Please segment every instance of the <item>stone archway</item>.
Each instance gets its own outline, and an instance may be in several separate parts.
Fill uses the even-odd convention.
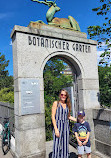
[[[97,42],[87,39],[86,34],[81,32],[66,30],[45,25],[40,24],[42,25],[36,29],[28,27],[15,26],[11,34],[13,46],[13,54],[14,76],[14,97],[15,101],[14,105],[15,109],[15,157],[20,158],[30,157],[31,158],[35,157],[40,158],[45,158],[45,125],[44,102],[44,95],[43,74],[43,70],[46,63],[51,57],[57,56],[67,61],[71,66],[73,70],[77,72],[77,76],[79,103],[79,109],[83,109],[87,112],[88,118],[92,126],[93,126],[90,110],[91,109],[99,107],[98,97],[99,89],[98,75],[97,62],[96,48]],[[94,131],[91,137],[94,143]]]
[[[83,77],[81,76],[84,76],[84,71],[82,66],[80,62],[81,61],[79,61],[73,56],[69,53],[67,52],[63,52],[63,51],[61,52],[54,52],[50,55],[46,57],[41,66],[41,72],[43,72],[44,67],[47,62],[48,61],[52,58],[55,58],[56,57],[62,60],[68,64],[71,68],[73,76],[73,80],[75,80],[75,82],[73,86],[75,86],[77,92],[75,93],[77,93],[75,97],[76,97],[76,105],[75,110],[77,111],[81,109],[84,109],[84,103],[83,105],[84,101],[82,99],[80,100],[79,98],[83,98],[83,94],[81,93],[80,92],[80,85],[78,90],[78,81],[81,86],[82,84],[82,79]],[[76,74],[76,79],[75,77]]]

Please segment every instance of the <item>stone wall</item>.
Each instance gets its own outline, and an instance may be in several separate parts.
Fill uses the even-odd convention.
[[[93,115],[93,110],[91,109],[84,109],[85,113],[85,119],[89,124],[91,128],[90,138],[91,144],[91,150],[94,151],[95,151],[95,135],[94,128]]]
[[[95,140],[96,150],[98,150],[98,151],[111,157],[111,110],[107,109],[94,109],[93,112],[94,127],[95,135]]]

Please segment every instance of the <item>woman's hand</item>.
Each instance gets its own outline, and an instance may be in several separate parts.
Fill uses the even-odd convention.
[[[72,121],[77,122],[77,119],[73,117],[69,114],[68,117],[68,119]]]
[[[60,137],[59,130],[57,128],[55,131],[56,138],[57,136],[59,138]]]

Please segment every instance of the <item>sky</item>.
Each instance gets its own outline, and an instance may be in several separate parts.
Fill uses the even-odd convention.
[[[13,29],[14,25],[18,25],[27,27],[30,22],[30,21],[34,21],[41,20],[46,23],[47,23],[46,18],[46,13],[49,7],[43,4],[37,3],[30,0],[0,0],[0,52],[5,55],[6,60],[10,60],[9,65],[7,68],[9,72],[9,75],[13,75],[13,61],[12,44],[11,40],[10,35]],[[75,19],[79,24],[81,31],[87,33],[87,28],[88,26],[97,25],[101,25],[99,24],[103,23],[103,17],[99,16],[96,15],[96,12],[93,12],[92,9],[97,7],[100,6],[100,0],[56,0],[56,2],[57,6],[61,8],[61,10],[55,14],[55,17],[64,18],[68,18],[69,15],[73,16]],[[99,60],[99,55],[98,58]]]

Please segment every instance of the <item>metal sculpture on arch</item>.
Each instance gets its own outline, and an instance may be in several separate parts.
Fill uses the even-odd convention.
[[[69,29],[76,31],[80,31],[80,29],[79,25],[75,19],[71,16],[68,16],[68,20],[67,18],[62,18],[54,17],[55,13],[59,11],[60,11],[60,9],[55,2],[57,0],[53,1],[48,1],[46,0],[42,1],[36,0],[32,0],[30,1],[41,3],[49,6],[49,8],[46,14],[46,18],[48,23],[48,25],[52,25],[53,26],[62,28]],[[45,23],[41,20],[36,21],[39,23],[43,23],[43,24]]]

